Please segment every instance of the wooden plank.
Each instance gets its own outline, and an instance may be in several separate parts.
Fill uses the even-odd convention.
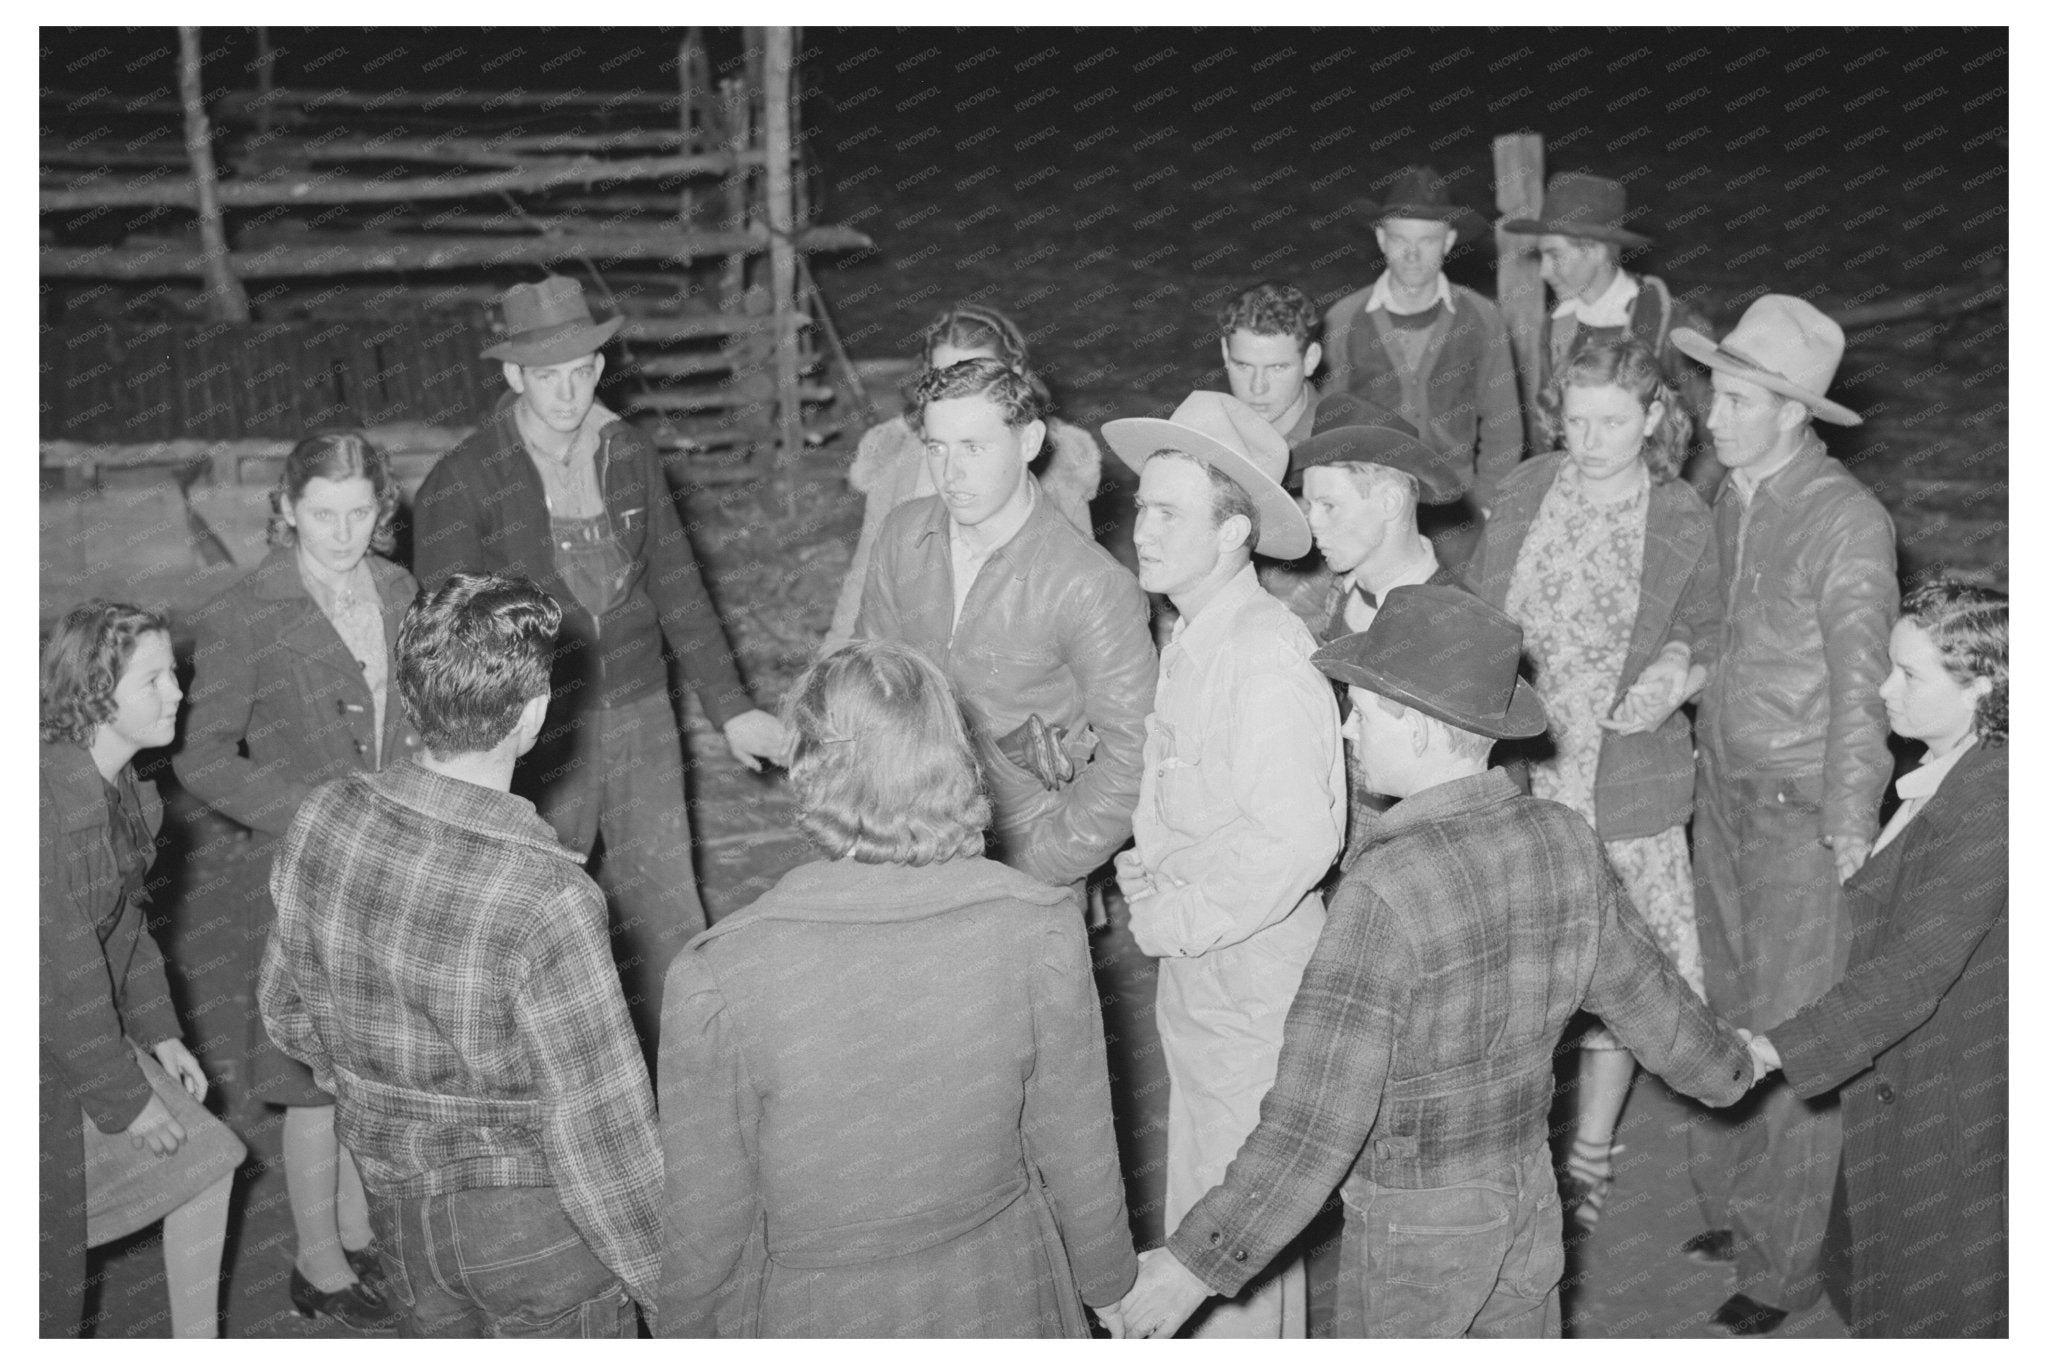
[[[676,390],[633,395],[624,399],[627,406],[639,410],[673,412],[706,411],[765,405],[767,400],[760,396],[721,388],[697,390]],[[802,384],[797,391],[801,402],[830,402],[836,395],[834,388],[823,384]]]
[[[1544,288],[1532,237],[1508,232],[1496,225],[1497,267],[1496,299],[1507,327],[1519,381],[1528,449],[1540,449],[1541,440],[1537,425],[1537,401],[1543,377],[1542,330],[1544,311]],[[1544,168],[1541,134],[1520,133],[1497,136],[1493,143],[1496,207],[1502,219],[1541,216]]]
[[[184,439],[136,443],[47,440],[39,442],[41,468],[96,467],[120,468],[157,465],[183,465],[202,460],[283,459],[296,443],[296,439],[239,438],[230,440]],[[419,423],[392,423],[365,429],[371,443],[392,457],[445,452],[473,432],[474,426],[437,427]]]
[[[672,112],[677,102],[676,96],[627,91],[454,89],[450,90],[363,90],[288,87],[272,90],[269,103],[273,109],[316,113],[323,110],[474,109],[487,113],[498,110],[645,109]],[[118,95],[46,89],[40,92],[41,101],[73,111],[92,109],[167,115],[181,112],[176,101],[126,99]],[[215,114],[222,118],[248,116],[260,106],[251,91],[229,91],[216,104]]]
[[[654,342],[721,338],[727,336],[771,332],[778,319],[772,315],[716,314],[675,317],[629,317],[619,335],[631,340]],[[786,319],[797,328],[810,327],[812,319],[799,311]]]
[[[769,253],[770,312],[779,316],[795,309],[794,205],[791,170],[792,148],[790,108],[793,100],[793,65],[792,32],[788,26],[771,26],[765,29],[764,80],[766,175],[766,211],[770,236]],[[779,329],[775,341],[775,375],[778,406],[778,464],[781,474],[790,475],[803,447],[798,395],[799,375],[796,333],[793,329]]]
[[[199,28],[192,26],[179,26],[179,81],[186,145],[191,165],[191,181],[181,188],[190,194],[197,211],[199,237],[202,247],[201,267],[206,284],[209,317],[216,321],[243,323],[250,319],[249,301],[232,267],[225,234],[216,169],[211,146],[211,132],[203,101]]]
[[[259,251],[230,253],[229,265],[242,279],[275,278],[555,263],[586,255],[601,258],[686,262],[704,256],[760,253],[768,247],[766,229],[750,232],[625,232],[555,237],[506,238],[374,237],[342,234],[344,241],[275,246]],[[66,247],[43,245],[38,248],[40,274],[45,277],[141,279],[200,275],[203,263],[188,241],[134,238],[128,246]],[[799,249],[812,252],[864,249],[871,239],[853,229],[828,225],[810,229],[799,239]]]
[[[734,169],[734,157],[722,151],[665,156],[607,159],[586,156],[531,162],[519,168],[465,175],[452,173],[420,177],[361,178],[287,172],[220,185],[219,193],[224,207],[398,202],[462,198],[513,191],[545,191],[575,185],[591,185],[692,175],[726,175]],[[46,212],[101,206],[196,205],[191,184],[146,175],[105,183],[81,179],[40,188],[39,207]]]

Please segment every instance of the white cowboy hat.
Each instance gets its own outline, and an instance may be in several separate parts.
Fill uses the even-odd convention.
[[[1312,542],[1309,526],[1298,505],[1281,485],[1289,464],[1289,447],[1279,432],[1253,409],[1228,394],[1198,389],[1187,396],[1168,419],[1128,418],[1106,422],[1101,432],[1115,454],[1136,473],[1158,450],[1178,450],[1227,475],[1249,495],[1259,515],[1258,553],[1282,560],[1293,560],[1307,554]]]
[[[1712,368],[1805,403],[1816,418],[1838,425],[1861,425],[1862,416],[1824,396],[1833,381],[1846,347],[1842,327],[1808,302],[1793,296],[1766,294],[1751,305],[1735,328],[1718,344],[1692,328],[1673,328],[1669,338],[1684,354]]]

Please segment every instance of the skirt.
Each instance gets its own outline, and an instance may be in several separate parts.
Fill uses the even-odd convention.
[[[124,1132],[103,1133],[83,1112],[88,1246],[96,1246],[151,1226],[239,1167],[247,1152],[242,1142],[203,1106],[149,1054],[138,1048],[136,1057],[152,1089],[187,1135],[176,1152],[166,1157],[135,1146]]]

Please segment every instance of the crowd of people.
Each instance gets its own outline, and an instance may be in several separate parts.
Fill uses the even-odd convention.
[[[596,399],[610,335],[567,278],[512,288],[494,346],[509,391],[413,499],[412,572],[389,560],[398,484],[360,433],[314,434],[284,462],[268,558],[200,612],[186,723],[166,619],[104,600],[70,610],[45,640],[41,676],[40,1121],[43,1333],[79,1330],[87,1248],[161,1220],[174,1334],[212,1336],[237,1137],[211,1113],[144,919],[160,804],[131,761],[174,742],[182,786],[253,833],[218,899],[244,931],[251,1095],[283,1109],[294,1309],[360,1331],[452,1336],[1040,1336],[1304,1336],[1307,1276],[1291,1244],[1336,1190],[1345,1210],[1334,1320],[1342,1336],[1557,1336],[1565,1222],[1597,1223],[1613,1183],[1619,1120],[1639,1064],[1695,1100],[1689,1168],[1709,1229],[1670,1253],[1734,1267],[1719,1329],[1764,1336],[1820,1297],[1829,1216],[1846,1223],[1848,1325],[1860,1336],[2006,1333],[2007,598],[1942,579],[1900,597],[1891,521],[1816,426],[1861,420],[1830,398],[1844,333],[1806,300],[1765,293],[1721,339],[1660,279],[1628,273],[1625,189],[1595,175],[1556,176],[1534,233],[1553,294],[1539,394],[1521,395],[1496,305],[1443,275],[1446,253],[1487,225],[1418,167],[1365,206],[1387,270],[1326,310],[1280,281],[1244,290],[1217,317],[1227,392],[1193,391],[1168,416],[1111,420],[1100,439],[1136,482],[1135,574],[1094,538],[1101,447],[1053,413],[1017,325],[985,304],[956,305],[929,327],[904,414],[867,433],[849,473],[868,513],[821,653],[770,714],[748,695],[649,440]],[[815,860],[711,927],[697,892],[665,645],[740,763],[784,765]],[[1167,1078],[1165,1246],[1137,1253],[1128,1217],[1089,934],[1107,918],[1158,963],[1157,1024]],[[1576,1071],[1572,1127],[1553,1152],[1548,1116],[1561,1055]],[[1925,748],[1885,819],[1893,736]],[[1525,406],[1547,441],[1524,452]]]

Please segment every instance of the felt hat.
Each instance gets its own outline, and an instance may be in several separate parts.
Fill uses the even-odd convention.
[[[1839,425],[1860,425],[1863,419],[1856,412],[1824,396],[1837,371],[1846,346],[1842,327],[1807,301],[1793,296],[1768,294],[1756,299],[1736,326],[1718,344],[1692,328],[1673,328],[1670,339],[1684,354],[1710,367],[1804,403],[1816,418]]]
[[[1312,435],[1293,448],[1286,486],[1298,489],[1309,466],[1351,462],[1377,464],[1409,474],[1418,482],[1422,503],[1439,504],[1455,501],[1464,493],[1465,482],[1438,451],[1426,444],[1415,426],[1399,414],[1372,401],[1341,390],[1321,397],[1316,409]]]
[[[623,316],[599,324],[594,320],[579,280],[550,274],[537,283],[515,285],[500,298],[505,333],[481,356],[525,366],[549,366],[595,353],[623,326]]]
[[[1295,560],[1308,552],[1312,539],[1306,518],[1280,482],[1287,470],[1289,453],[1285,438],[1254,410],[1229,394],[1198,389],[1187,396],[1168,419],[1128,417],[1103,424],[1102,435],[1126,466],[1139,473],[1153,454],[1162,449],[1178,450],[1232,478],[1250,497],[1259,514],[1260,529],[1256,552],[1281,560]]]
[[[1375,227],[1391,217],[1442,221],[1458,233],[1461,245],[1475,244],[1490,237],[1485,218],[1475,210],[1451,200],[1447,181],[1429,166],[1409,166],[1393,174],[1381,189],[1375,186],[1378,197],[1363,198],[1355,202],[1356,210]]]
[[[1384,595],[1369,629],[1335,639],[1317,650],[1311,660],[1325,675],[1415,708],[1459,728],[1498,739],[1519,739],[1541,734],[1548,726],[1542,697],[1518,672],[1524,631],[1510,618],[1466,590],[1447,585],[1423,584],[1396,586]]]
[[[1563,172],[1551,177],[1545,192],[1542,217],[1509,219],[1502,225],[1506,231],[1530,235],[1553,234],[1596,239],[1636,248],[1649,245],[1650,239],[1623,226],[1628,216],[1625,186],[1617,181],[1580,172]]]

